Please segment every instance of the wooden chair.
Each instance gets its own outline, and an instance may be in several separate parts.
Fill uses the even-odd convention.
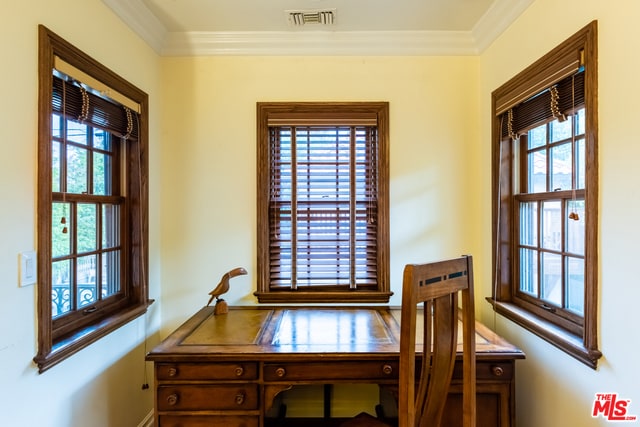
[[[399,427],[436,427],[440,426],[455,363],[458,343],[458,331],[459,317],[462,321],[463,371],[463,388],[462,423],[463,427],[476,427],[475,327],[472,256],[464,256],[459,258],[424,264],[413,264],[405,266],[403,280],[400,347],[400,365],[398,399],[399,404],[398,415]],[[340,427],[389,427],[385,422],[363,412]],[[416,385],[416,325],[419,317],[422,317],[423,339],[420,375],[420,379]],[[423,317],[419,315],[418,306],[424,302]],[[462,300],[462,308],[458,305],[459,294]]]

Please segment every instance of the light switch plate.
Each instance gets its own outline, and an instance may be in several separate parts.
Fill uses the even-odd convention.
[[[19,254],[19,285],[22,287],[33,285],[36,283],[36,276],[37,268],[36,251],[24,251]]]

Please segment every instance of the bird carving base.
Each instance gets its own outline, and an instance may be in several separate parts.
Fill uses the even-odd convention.
[[[227,314],[228,312],[228,306],[227,302],[223,299],[217,299],[214,308],[214,315]]]
[[[208,307],[215,297],[216,303],[214,309],[214,314],[224,314],[228,313],[228,307],[227,302],[220,298],[220,297],[229,290],[229,279],[239,275],[246,275],[247,271],[243,267],[238,267],[224,274],[221,279],[217,286],[210,292],[209,291],[210,298],[207,304]]]

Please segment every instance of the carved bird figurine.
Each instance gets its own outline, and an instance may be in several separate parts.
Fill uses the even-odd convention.
[[[229,280],[234,277],[240,275],[246,275],[247,271],[242,267],[238,267],[224,274],[221,279],[217,286],[210,292],[209,291],[210,298],[206,306],[210,305],[214,298],[216,298],[216,305],[221,300],[220,296],[227,292],[229,289]]]

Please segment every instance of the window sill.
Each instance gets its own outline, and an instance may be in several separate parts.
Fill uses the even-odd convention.
[[[38,354],[33,360],[37,365],[40,373],[42,373],[83,349],[87,347],[94,342],[131,321],[145,314],[148,308],[155,300],[148,300],[146,304],[135,306],[103,319],[98,323],[82,329],[78,331],[74,334],[54,342],[50,351],[42,354]]]
[[[390,296],[394,294],[391,292],[354,291],[326,292],[283,291],[277,291],[275,292],[255,292],[254,294],[260,303],[388,303]]]
[[[584,346],[583,337],[578,335],[573,334],[545,320],[540,318],[525,310],[509,302],[502,302],[487,298],[488,302],[493,305],[495,311],[533,333],[593,369],[597,369],[597,362],[603,354],[596,348],[589,349]]]

